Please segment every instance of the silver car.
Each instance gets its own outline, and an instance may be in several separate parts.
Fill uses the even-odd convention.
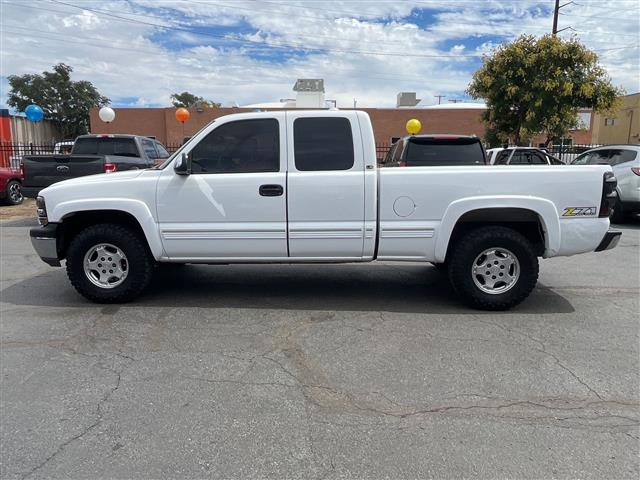
[[[590,150],[580,155],[573,160],[572,165],[605,164],[611,165],[617,181],[617,200],[611,218],[613,222],[621,222],[628,216],[640,213],[640,145],[609,145]]]

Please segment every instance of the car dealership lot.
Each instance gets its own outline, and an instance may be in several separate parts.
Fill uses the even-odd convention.
[[[39,260],[28,243],[28,219],[2,223],[1,294],[1,478],[81,478],[236,477],[317,478],[518,477],[637,478],[639,472],[640,398],[639,296],[640,292],[640,225],[626,225],[620,245],[611,251],[542,261],[539,285],[529,299],[512,311],[495,313],[470,310],[457,302],[444,276],[428,265],[391,263],[354,265],[190,266],[162,269],[145,296],[128,305],[95,305],[84,300],[70,287],[63,269],[50,268]]]

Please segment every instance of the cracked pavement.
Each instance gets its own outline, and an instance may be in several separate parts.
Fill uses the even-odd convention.
[[[161,270],[145,297],[128,305],[93,305],[76,295],[62,269],[49,268],[36,257],[28,241],[28,220],[1,223],[0,320],[0,475],[1,479],[76,478],[428,478],[639,478],[640,466],[640,224],[625,226],[620,246],[610,251],[541,261],[540,285],[526,302],[510,312],[492,313],[469,310],[459,304],[443,276],[430,266],[398,263],[310,266],[188,266]]]

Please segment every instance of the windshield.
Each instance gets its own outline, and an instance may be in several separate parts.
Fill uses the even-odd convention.
[[[439,166],[472,165],[485,165],[485,158],[483,149],[479,139],[475,138],[462,138],[411,138],[408,143],[405,161],[407,166]]]

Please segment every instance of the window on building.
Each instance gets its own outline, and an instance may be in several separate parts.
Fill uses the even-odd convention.
[[[226,123],[213,130],[201,141],[195,146],[191,152],[192,173],[202,174],[272,172],[280,171],[279,146],[279,128],[277,119],[253,119]]]
[[[320,117],[316,118],[299,118],[294,121],[294,152],[296,169],[300,171],[313,171],[346,170],[351,169],[354,164],[353,140],[350,121],[346,118],[334,117]]]
[[[614,118],[605,118],[605,126],[613,126],[617,124],[618,124],[618,119]]]

